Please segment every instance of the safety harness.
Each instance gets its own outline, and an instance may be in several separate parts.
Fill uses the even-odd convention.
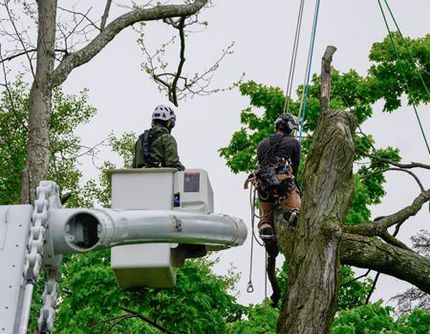
[[[145,167],[160,167],[160,162],[157,162],[152,159],[150,153],[151,144],[158,138],[162,135],[162,133],[158,133],[158,135],[151,131],[153,129],[146,129],[139,137],[138,142],[140,142],[140,146],[142,155],[143,156],[144,164]],[[143,166],[139,166],[137,167],[141,167]],[[136,145],[137,147],[137,142]]]
[[[248,177],[243,187],[248,190],[249,184],[257,189],[260,200],[267,201],[273,201],[278,203],[287,196],[294,187],[294,176],[292,171],[290,158],[279,157],[278,152],[279,148],[285,135],[280,136],[275,134],[269,138],[269,147],[265,154],[262,162]],[[278,254],[278,246],[276,238],[269,240],[264,240],[264,246],[267,254],[266,263],[266,272],[272,287],[273,292],[270,298],[274,307],[278,305],[281,296],[281,292],[276,275],[276,258]],[[251,273],[252,269],[250,269],[250,275],[247,292],[253,292],[251,277]],[[253,214],[252,223],[254,220],[255,195],[251,209]],[[252,246],[251,244],[251,265],[252,263]]]

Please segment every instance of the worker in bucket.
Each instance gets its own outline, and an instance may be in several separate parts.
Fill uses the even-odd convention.
[[[182,171],[186,168],[180,162],[177,150],[177,143],[175,139],[171,134],[172,129],[175,126],[176,116],[172,108],[164,105],[157,105],[152,115],[152,125],[151,129],[145,130],[139,137],[135,145],[135,152],[132,167],[134,168],[149,167],[168,167],[175,168],[178,170]]]

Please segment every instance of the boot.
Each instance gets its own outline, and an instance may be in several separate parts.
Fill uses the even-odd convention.
[[[263,241],[270,240],[274,240],[275,236],[273,227],[268,223],[263,223],[259,228],[259,233],[260,237]]]
[[[296,211],[288,211],[284,213],[284,218],[287,222],[289,224],[292,226],[296,226],[298,217],[298,212]]]

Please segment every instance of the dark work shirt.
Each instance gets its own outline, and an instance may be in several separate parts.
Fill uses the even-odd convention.
[[[300,161],[301,149],[300,143],[295,137],[281,134],[282,133],[276,133],[271,136],[266,138],[260,142],[257,148],[257,158],[260,166],[266,166],[272,164],[276,159],[273,155],[267,154],[271,147],[270,140],[273,136],[273,139],[281,139],[280,143],[278,147],[274,153],[277,157],[281,158],[290,159],[293,171],[293,175],[296,177]]]

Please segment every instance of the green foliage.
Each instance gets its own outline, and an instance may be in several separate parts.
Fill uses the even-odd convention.
[[[391,315],[394,310],[390,307],[383,307],[379,301],[377,303],[365,305],[349,310],[339,312],[333,323],[330,333],[335,334],[377,334],[381,333],[400,334],[428,334],[430,326],[430,313],[418,309],[409,314],[405,314],[396,320]]]
[[[19,78],[8,91],[4,90],[1,95],[0,106],[0,141],[2,144],[0,146],[0,205],[13,204],[19,202],[21,186],[21,175],[24,168],[27,140],[27,123],[28,93],[28,88]]]
[[[389,167],[389,164],[380,160],[372,157],[369,164],[361,167],[358,172],[358,174],[361,178],[363,186],[366,188],[368,197],[369,197],[370,201],[365,204],[378,204],[381,202],[381,198],[386,194],[382,186],[385,182],[385,178],[383,173],[384,169]],[[376,149],[372,152],[374,156],[384,159],[390,160],[398,163],[401,159],[398,149],[389,147],[385,149]]]
[[[352,270],[350,266],[341,266],[341,274],[342,276],[340,288],[338,294],[337,306],[337,310],[346,310],[361,306],[365,304],[372,287],[372,281],[368,279],[361,281],[354,279],[355,274]]]
[[[403,41],[400,33],[393,33],[391,37],[387,36],[382,42],[374,44],[370,53],[369,58],[374,64],[370,68],[369,73],[371,86],[377,99],[381,98],[385,99],[384,110],[389,111],[393,111],[401,106],[401,97],[403,93],[407,94],[409,104],[415,103],[416,104],[430,102],[430,95],[428,89],[430,85],[430,35],[416,39],[411,39],[407,37]],[[412,57],[416,65],[411,61]]]
[[[79,181],[82,175],[75,164],[80,148],[80,139],[74,135],[73,131],[77,126],[87,122],[94,116],[96,110],[87,103],[87,91],[83,91],[78,95],[66,95],[59,89],[55,89],[53,95],[53,114],[51,118],[51,156],[48,174],[48,178],[57,182],[62,188],[73,192],[74,196],[70,201],[71,205],[87,201],[79,193]],[[27,150],[28,123],[27,118],[29,98],[29,86],[18,77],[12,86],[2,92],[0,106],[0,140],[2,144],[0,148],[0,204],[13,204],[19,201],[21,186],[21,175],[23,171]]]
[[[229,146],[219,149],[220,155],[226,159],[227,166],[235,173],[242,171],[250,172],[255,168],[256,164],[255,150],[259,142],[273,132],[273,123],[276,118],[280,114],[279,110],[282,110],[285,100],[282,90],[278,88],[268,87],[250,81],[239,86],[241,94],[250,97],[251,105],[258,108],[264,108],[264,112],[260,115],[250,107],[243,110],[240,116],[241,122],[245,127],[234,133]]]
[[[380,99],[385,99],[385,110],[391,111],[399,107],[401,94],[408,93],[409,101],[422,102],[430,102],[430,93],[423,86],[423,80],[430,87],[430,35],[416,40],[406,39],[406,47],[401,45],[401,36],[393,35],[400,57],[396,53],[388,36],[383,42],[374,44],[369,57],[373,63],[368,75],[363,77],[353,70],[343,73],[332,69],[330,109],[349,109],[354,113],[360,125],[373,115],[372,105]],[[284,109],[285,99],[282,89],[263,85],[250,81],[241,84],[239,88],[242,95],[249,97],[250,105],[242,111],[240,116],[242,127],[232,135],[229,145],[220,149],[220,154],[226,161],[227,166],[235,173],[252,171],[256,165],[256,147],[261,140],[273,133],[273,122]],[[345,224],[356,224],[370,220],[369,205],[378,204],[385,194],[384,188],[385,178],[383,172],[388,165],[375,158],[365,158],[370,155],[394,161],[401,161],[397,148],[375,148],[372,136],[364,134],[360,131],[354,137],[356,152],[355,161],[360,164],[355,179],[355,194],[346,219]],[[312,135],[316,128],[319,116],[320,80],[319,75],[314,75],[310,84],[305,121],[303,125],[302,162],[299,168],[298,182],[302,181],[300,173],[313,139]],[[300,101],[290,101],[291,113],[297,115]],[[416,59],[418,69],[411,65],[410,56]],[[297,88],[297,97],[302,95],[303,85]],[[405,76],[409,82],[405,85]]]
[[[126,291],[120,289],[109,266],[109,250],[104,250],[93,253],[70,257],[63,268],[61,287],[62,302],[58,305],[58,312],[55,329],[56,333],[102,333],[110,328],[110,333],[158,333],[160,332],[137,317],[132,317],[119,307],[125,307],[141,314],[173,332],[178,333],[226,333],[226,324],[233,322],[242,316],[244,308],[236,303],[234,297],[227,293],[235,279],[234,277],[225,278],[215,275],[209,268],[211,264],[203,260],[187,260],[184,266],[178,270],[177,281],[177,286],[169,289],[154,289],[144,288]]]
[[[229,330],[225,333],[232,334],[276,334],[276,324],[279,314],[279,309],[271,307],[271,301],[267,299],[261,304],[248,306],[243,317],[230,325]]]
[[[135,149],[135,145],[137,138],[136,134],[132,132],[128,133],[124,133],[121,137],[118,138],[112,135],[110,136],[109,141],[110,146],[114,152],[118,154],[122,159],[124,168],[131,168]]]
[[[430,95],[427,89],[423,87],[423,82],[430,88],[430,35],[419,40],[406,39],[407,46],[398,47],[399,56],[392,46],[391,41],[388,37],[382,42],[374,44],[369,56],[372,64],[367,76],[360,76],[354,69],[342,74],[333,68],[331,82],[331,97],[329,109],[347,109],[355,114],[359,126],[373,116],[373,104],[383,98],[385,103],[384,111],[393,111],[399,107],[402,94],[407,93],[409,103],[430,102]],[[280,88],[267,86],[250,81],[239,85],[241,95],[249,97],[250,105],[240,112],[241,128],[232,135],[230,143],[219,150],[220,156],[224,158],[228,167],[235,173],[252,171],[256,165],[256,149],[260,141],[274,132],[273,123],[277,116],[284,112],[285,96]],[[384,186],[385,182],[384,171],[389,167],[387,163],[381,162],[380,158],[397,162],[401,160],[400,153],[396,148],[375,148],[373,137],[363,133],[360,128],[354,136],[354,142],[356,147],[354,177],[355,192],[344,222],[350,225],[359,224],[371,220],[370,205],[379,204],[385,193]],[[382,331],[399,330],[399,333],[416,333],[416,329],[409,331],[400,327],[390,316],[391,309],[381,307],[379,304],[364,305],[371,286],[371,281],[353,281],[354,274],[349,267],[342,267],[342,283],[338,298],[338,310],[351,310],[341,311],[332,333],[378,333]],[[303,125],[302,150],[302,157],[298,175],[298,180],[300,185],[304,162],[311,146],[320,111],[320,76],[313,75],[309,88],[305,121]],[[267,324],[254,314],[253,309],[265,314],[264,304],[250,309],[247,318],[238,322],[235,333],[253,333],[252,329],[258,328],[261,332],[274,333],[274,326],[271,322]],[[286,264],[280,274],[281,286],[287,287],[287,270]],[[290,101],[290,112],[297,116],[300,101]],[[394,35],[395,45],[400,45],[400,35]],[[410,61],[411,54],[416,60],[418,70]],[[300,86],[297,90],[297,96],[301,96],[304,88]],[[420,321],[426,317],[420,315]],[[257,327],[260,321],[262,327]]]
[[[341,311],[334,321],[330,332],[334,334],[347,333],[352,333],[356,334],[365,333],[379,333],[394,329],[394,321],[390,314],[393,308],[387,307],[382,307],[380,302],[375,304],[366,305],[347,311]]]

